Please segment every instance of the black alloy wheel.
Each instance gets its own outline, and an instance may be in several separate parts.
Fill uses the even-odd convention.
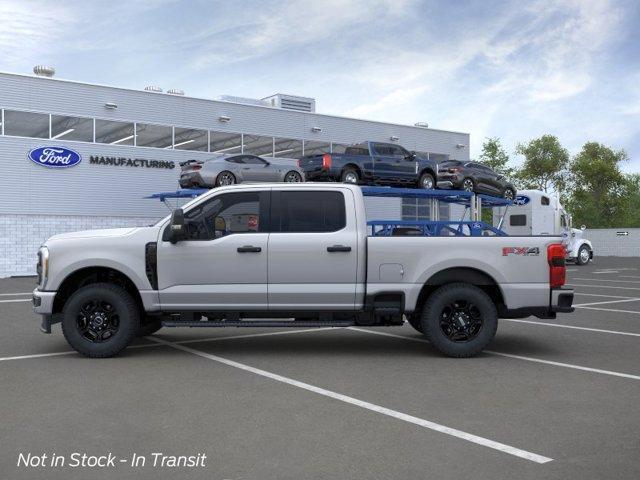
[[[442,310],[440,322],[440,329],[449,340],[453,342],[468,342],[476,338],[482,328],[483,324],[482,314],[475,304],[466,300],[454,300]]]
[[[465,178],[462,184],[462,190],[466,191],[470,191],[470,192],[474,191],[474,187],[475,187],[473,180],[470,178]]]
[[[94,298],[84,302],[77,315],[77,325],[80,335],[85,339],[93,343],[100,343],[106,341],[111,337],[117,333],[120,323],[120,317],[118,312],[111,303],[99,298]]]

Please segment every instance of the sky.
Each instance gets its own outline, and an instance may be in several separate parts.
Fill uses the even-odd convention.
[[[640,172],[640,28],[640,2],[633,0],[514,1],[322,0],[210,1],[132,0],[126,1],[0,0],[0,71],[30,74],[35,64],[53,65],[59,78],[139,89],[147,85],[182,89],[190,96],[213,98],[226,95],[260,98],[279,92],[316,98],[317,112],[404,124],[427,122],[431,128],[471,133],[470,156],[478,157],[485,137],[499,137],[517,165],[522,159],[514,155],[516,145],[546,133],[556,135],[572,155],[578,153],[585,142],[594,140],[627,152],[630,160],[622,166],[626,172]]]

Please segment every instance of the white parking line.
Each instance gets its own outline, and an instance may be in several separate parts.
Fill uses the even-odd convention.
[[[621,280],[617,280],[605,279],[598,278],[597,281],[600,282],[619,283],[636,284],[640,284],[640,281]],[[589,281],[594,279],[586,278],[582,278],[576,277],[572,279],[575,280],[583,280]]]
[[[640,298],[632,298],[634,297],[626,299],[605,301],[580,304],[575,304],[572,306],[577,307],[582,307],[594,305],[597,305],[613,303],[620,303],[627,302],[640,301]]]
[[[0,303],[6,303],[25,302],[30,302],[33,300],[30,298],[26,299],[14,299],[4,300],[0,300]]]
[[[188,347],[169,342],[152,337],[146,337],[150,340],[158,342],[163,345],[232,367],[324,396],[352,405],[416,425],[496,450],[540,464],[548,463],[553,459],[517,448],[440,424],[345,395],[264,370]]]
[[[599,297],[612,298],[628,299],[637,298],[635,297],[621,296],[617,295],[603,294],[588,293],[578,292],[574,292],[574,295],[587,296]]]
[[[545,322],[523,320],[519,319],[500,319],[500,322],[510,322],[545,326],[562,328],[593,332],[602,333],[622,335],[629,336],[633,336],[640,337],[640,333],[625,332],[619,331],[610,330],[576,326],[570,325],[557,324]]]
[[[604,374],[612,376],[628,378],[635,380],[640,380],[640,376],[624,373],[593,368],[547,360],[510,354],[487,350],[482,351],[488,354],[523,360],[538,363],[591,372]],[[369,330],[356,327],[347,327],[347,329],[372,334],[385,336],[423,343],[428,343],[426,339],[410,337],[401,335]]]
[[[616,285],[592,285],[576,284],[572,284],[568,283],[567,286],[580,287],[601,288],[609,288],[623,290],[640,290],[640,287],[624,287]]]
[[[597,271],[593,272],[595,274],[608,274],[619,273],[619,271],[617,270],[605,270],[601,271]]]
[[[640,279],[640,276],[634,275],[619,275],[619,277],[624,278],[635,278]]]
[[[13,296],[28,295],[32,295],[32,292],[25,292],[21,293],[4,293],[0,294],[0,296]]]
[[[578,306],[575,308],[580,308],[585,309],[603,311],[621,313],[629,313],[633,314],[640,315],[640,311],[613,309],[602,308],[596,307],[584,306],[582,307]]]
[[[332,329],[332,327],[324,327],[320,328],[300,329],[284,331],[268,332],[253,334],[245,334],[228,336],[210,337],[191,339],[188,340],[174,341],[173,344],[183,344],[218,341],[256,337],[313,332],[323,331]],[[0,362],[4,361],[28,359],[66,355],[78,353],[74,350],[68,350],[68,351],[37,354],[7,357],[0,357]],[[157,343],[151,343],[153,344],[132,345],[126,348],[130,349],[156,347],[160,345]]]

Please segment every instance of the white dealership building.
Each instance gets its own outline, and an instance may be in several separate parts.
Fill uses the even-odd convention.
[[[41,243],[53,234],[77,230],[150,224],[168,213],[159,201],[143,199],[150,194],[178,189],[179,162],[191,159],[206,159],[217,153],[250,153],[267,156],[297,158],[306,154],[344,151],[345,146],[366,140],[397,143],[438,160],[449,158],[469,160],[469,135],[464,133],[341,117],[316,113],[314,99],[278,94],[259,100],[231,97],[212,99],[191,97],[178,90],[163,91],[156,87],[134,90],[51,78],[54,70],[36,66],[36,75],[0,73],[0,177],[2,196],[0,207],[0,277],[35,274],[35,253]],[[408,200],[403,204],[397,199],[369,198],[368,214],[380,218],[429,219],[430,213],[427,206]],[[34,153],[40,156],[55,155],[58,150],[68,168],[48,168],[33,160]]]

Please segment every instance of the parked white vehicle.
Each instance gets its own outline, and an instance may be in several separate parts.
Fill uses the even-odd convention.
[[[61,322],[64,335],[74,349],[90,357],[112,357],[128,345],[136,335],[147,335],[163,327],[314,327],[362,325],[373,326],[403,325],[405,316],[413,327],[425,334],[432,345],[447,356],[466,357],[479,353],[494,338],[499,318],[520,318],[532,315],[554,319],[557,312],[572,312],[573,290],[565,287],[565,254],[560,237],[455,236],[433,237],[406,235],[369,237],[362,190],[355,185],[272,183],[219,187],[200,196],[152,226],[60,234],[48,239],[38,253],[38,285],[33,298],[35,312],[43,316],[42,330],[49,334],[53,323]]]
[[[573,228],[571,215],[567,212],[561,204],[559,198],[539,190],[523,190],[518,192],[513,206],[508,207],[505,216],[504,209],[495,209],[494,214],[494,225],[498,226],[502,220],[500,228],[509,235],[539,235],[562,236],[567,255],[567,260],[574,261],[579,265],[585,265],[593,259],[593,248],[591,242],[583,237],[586,227]]]

